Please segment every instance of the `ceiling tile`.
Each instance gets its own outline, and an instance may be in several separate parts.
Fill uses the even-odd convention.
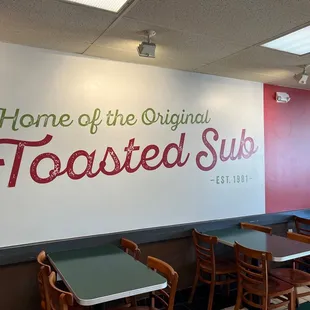
[[[0,37],[1,41],[28,45],[33,46],[80,53],[84,51],[90,43],[92,43],[107,27],[117,15],[104,11],[54,0],[0,0]]]
[[[299,27],[305,23],[310,22],[310,1],[282,0],[267,0],[269,1],[257,0],[173,0],[140,0],[136,6],[126,16],[142,21],[173,29],[199,34],[208,34],[229,41],[240,43],[245,43],[249,46],[279,35],[295,27]]]
[[[229,56],[224,59],[217,61],[217,64],[224,65],[241,65],[245,67],[251,67],[251,65],[264,67],[265,66],[294,67],[298,67],[306,64],[310,64],[310,55],[300,56],[267,48],[258,46],[254,46],[243,50],[233,55]]]
[[[288,78],[278,79],[273,82],[268,83],[271,84],[276,85],[289,87],[293,88],[297,88],[301,89],[310,90],[310,85],[308,84],[305,85],[296,83],[297,82],[290,77]]]
[[[277,3],[278,1],[280,5],[288,10],[292,10],[299,11],[299,12],[310,16],[310,1],[308,0],[292,0],[294,1],[288,0],[277,0]]]
[[[243,49],[244,46],[225,42],[222,40],[206,35],[190,34],[187,32],[183,32],[160,27],[130,19],[124,18],[113,28],[109,30],[85,53],[89,55],[103,57],[115,60],[120,60],[132,62],[158,65],[164,67],[177,68],[183,70],[191,70],[203,64],[209,63],[222,58]],[[141,33],[148,28],[158,32],[152,41],[157,44],[156,53],[156,59],[146,59],[138,56],[137,51],[137,47],[144,37]]]
[[[256,46],[252,46],[283,34],[310,23],[310,0],[141,0],[110,29],[100,36],[118,15],[104,11],[82,6],[69,4],[58,0],[0,0],[0,40],[8,42],[71,52],[82,53],[87,50],[85,54],[109,59],[205,73],[298,87],[302,87],[293,79],[293,74],[301,71],[300,66],[310,63],[310,55],[301,57]],[[143,58],[138,56],[136,49],[143,38],[139,32],[146,29],[153,29],[158,32],[154,40],[157,46],[155,59]]]
[[[131,49],[130,53],[126,50],[119,47],[118,48],[111,48],[103,47],[98,45],[94,45],[87,51],[86,55],[97,57],[104,58],[111,60],[141,64],[160,67],[164,68],[168,68],[188,71],[192,71],[193,64],[186,60],[183,62],[178,61],[180,60],[174,59],[166,58],[160,61],[157,56],[155,59],[149,58],[139,57],[136,50],[136,44],[131,44],[134,42],[123,40],[122,47],[127,46]],[[113,39],[108,43],[112,44]],[[119,46],[119,41],[117,45]]]
[[[293,62],[285,62],[287,54],[282,58],[282,62],[278,59],[274,58],[274,62],[267,58],[265,62],[261,59],[255,57],[255,55],[259,54],[259,50],[264,48],[253,48],[248,50],[227,58],[199,68],[196,71],[201,73],[210,74],[248,80],[257,81],[265,83],[277,84],[287,86],[310,89],[310,85],[309,84],[305,86],[299,84],[295,81],[294,76],[296,73],[300,73],[302,69],[299,66],[293,65]]]

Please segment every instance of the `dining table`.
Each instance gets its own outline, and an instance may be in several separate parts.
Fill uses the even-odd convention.
[[[272,261],[280,263],[304,257],[310,255],[310,244],[300,242],[280,236],[249,229],[243,229],[239,227],[235,227],[218,230],[208,231],[202,232],[206,234],[217,237],[219,242],[230,247],[234,247],[235,242],[236,242],[245,247],[260,251],[269,252],[272,254]],[[310,303],[308,302],[299,305],[297,309],[301,309],[303,310],[310,309]],[[247,309],[253,309],[255,308],[249,307]]]
[[[232,227],[234,228],[229,228],[220,230],[216,230],[204,232],[204,233],[209,235],[216,236],[219,242],[228,246],[233,247],[236,242],[245,247],[260,251],[268,252],[272,253],[272,260],[275,262],[284,262],[295,259],[303,257],[310,255],[310,244],[303,243],[289,239],[285,237],[274,235],[267,234],[259,231],[247,229],[243,229],[236,227]]]
[[[73,295],[77,303],[82,306],[90,306],[97,305],[111,301],[163,289],[167,287],[167,282],[165,278],[132,257],[116,246],[109,244],[91,248],[86,248],[57,252],[48,253],[48,258],[51,264],[68,289]]]

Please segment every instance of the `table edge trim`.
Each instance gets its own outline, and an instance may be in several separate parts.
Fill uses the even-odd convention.
[[[82,306],[92,306],[98,304],[120,299],[133,296],[139,295],[141,294],[166,288],[167,286],[167,281],[163,282],[165,283],[149,286],[137,289],[128,291],[126,291],[119,293],[91,299],[81,299],[76,296],[74,296],[78,304]]]
[[[284,262],[295,259],[304,257],[310,255],[310,250],[305,252],[295,254],[287,255],[289,256],[277,257],[273,257],[273,261],[276,262]]]

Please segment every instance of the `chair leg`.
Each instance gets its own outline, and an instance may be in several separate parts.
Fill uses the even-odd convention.
[[[191,293],[189,300],[189,303],[192,303],[193,299],[196,289],[199,279],[200,272],[200,268],[199,264],[197,264],[195,277]]]
[[[235,307],[234,310],[238,310],[241,309],[242,305],[242,296],[243,292],[242,285],[239,281],[238,283],[237,296]]]
[[[288,295],[289,301],[289,303],[288,310],[295,310],[296,308],[295,300],[296,302],[295,295],[295,289],[294,292],[293,292]]]
[[[263,297],[262,300],[262,310],[268,310],[268,309],[270,302],[269,298],[267,297]]]
[[[224,286],[223,282],[225,282],[223,280],[224,278],[225,280],[225,275],[221,276],[223,275],[218,275],[218,279],[221,283],[222,281],[222,284],[220,286],[221,291],[223,291],[223,286]],[[223,279],[221,278],[223,277]]]
[[[297,290],[296,286],[294,289],[293,296],[295,301],[296,309],[299,307],[299,303],[297,291]]]
[[[211,279],[210,289],[209,296],[208,306],[208,310],[212,310],[213,308],[213,302],[215,287],[215,280],[212,281]]]

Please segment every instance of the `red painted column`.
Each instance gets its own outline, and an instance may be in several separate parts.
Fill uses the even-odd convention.
[[[266,197],[266,213],[271,213],[284,211],[310,208],[310,91],[304,90],[281,87],[270,85],[264,85],[264,107],[265,151]],[[289,94],[291,98],[290,103],[277,103],[275,97],[275,92],[285,92]]]

